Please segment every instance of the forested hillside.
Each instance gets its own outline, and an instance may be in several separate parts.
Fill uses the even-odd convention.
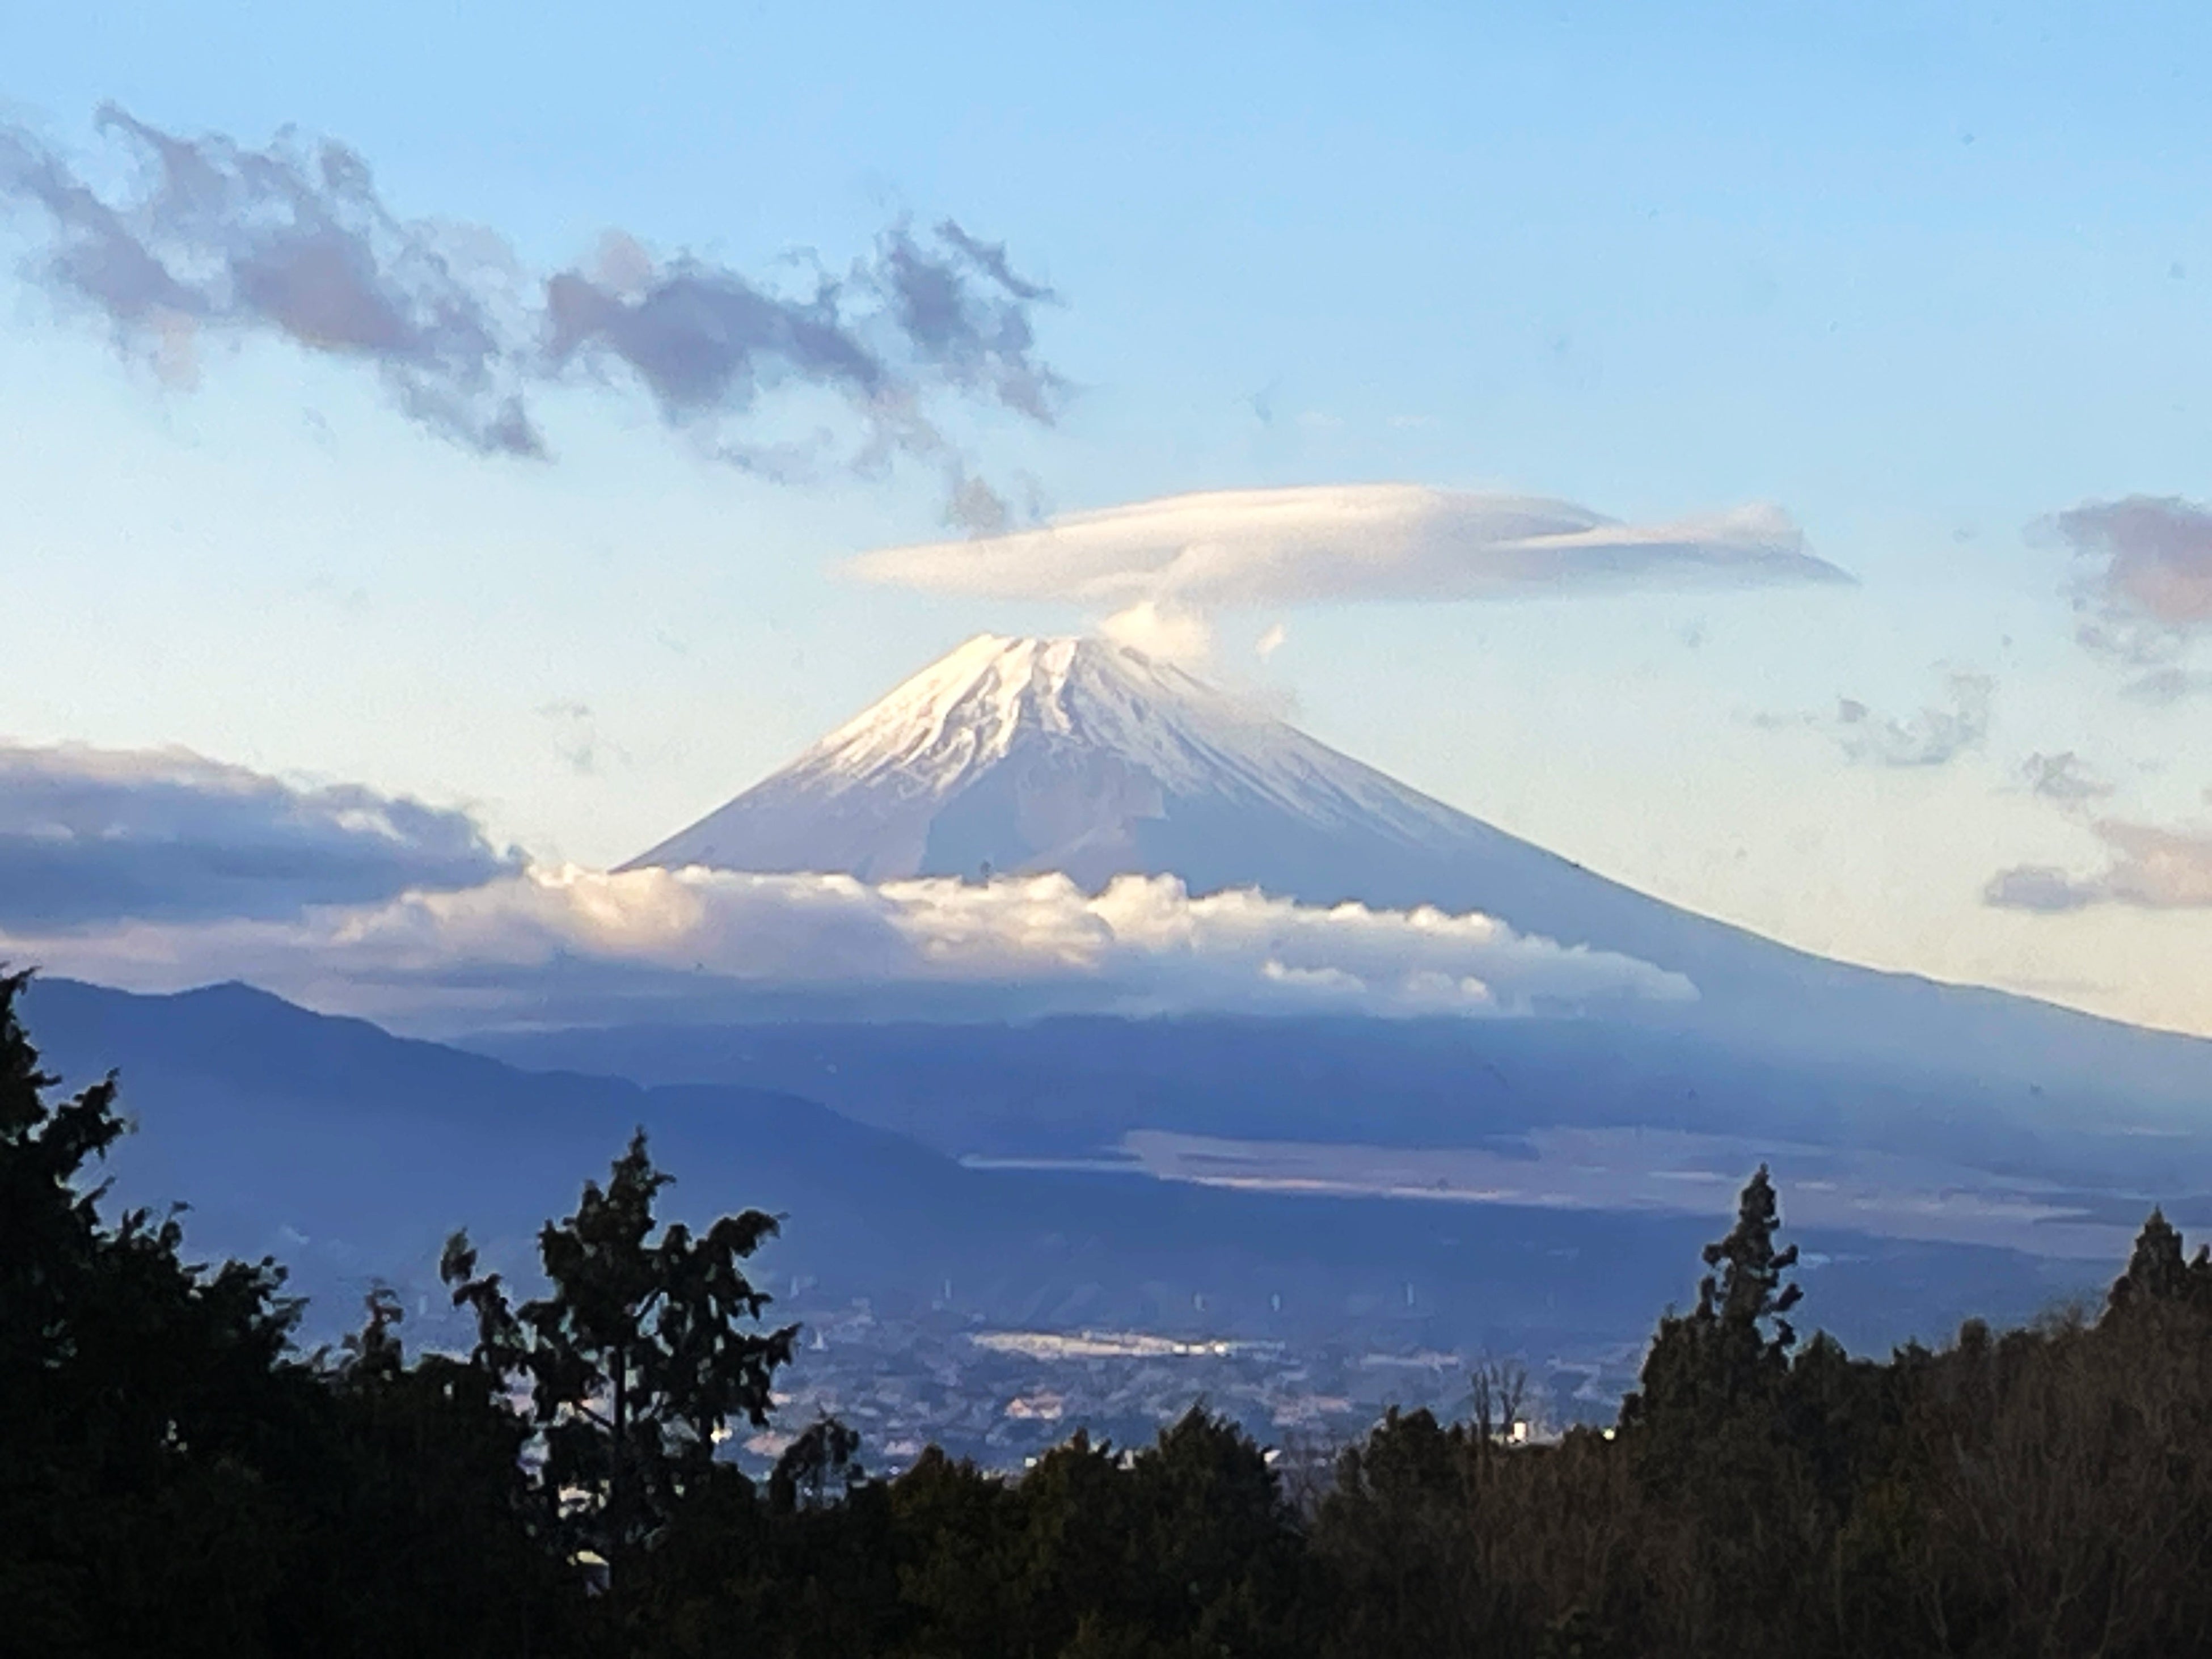
[[[867,1474],[869,1449],[833,1419],[800,1425],[772,1476],[756,1482],[716,1451],[729,1433],[773,1420],[777,1374],[805,1359],[747,1267],[776,1222],[750,1211],[693,1231],[656,1219],[664,1174],[641,1136],[540,1237],[542,1283],[506,1285],[456,1237],[444,1274],[477,1339],[465,1353],[409,1352],[399,1306],[377,1296],[344,1345],[302,1352],[280,1264],[194,1261],[184,1215],[113,1212],[99,1184],[102,1158],[125,1129],[115,1081],[59,1096],[15,1015],[21,976],[0,984],[0,1627],[17,1650],[52,1655],[774,1655],[1050,1659],[1219,1655],[2174,1655],[2212,1645],[2212,1263],[2154,1212],[2105,1304],[2002,1333],[1970,1322],[1948,1346],[1867,1359],[1794,1325],[1804,1314],[1774,1190],[1760,1170],[1684,1309],[1661,1316],[1638,1389],[1612,1427],[1522,1444],[1518,1377],[1509,1364],[1476,1376],[1468,1421],[1395,1414],[1322,1463],[1283,1462],[1201,1404],[1139,1449],[1071,1440],[1013,1479],[930,1453],[893,1479]]]

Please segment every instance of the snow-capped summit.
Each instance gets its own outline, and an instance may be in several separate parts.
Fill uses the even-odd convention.
[[[1110,750],[1142,763],[1162,780],[1196,784],[1220,766],[1237,766],[1236,750],[1254,738],[1267,744],[1262,727],[1231,702],[1176,667],[1099,639],[1012,639],[985,635],[968,641],[822,741],[793,768],[857,781],[888,775],[943,799],[1026,744],[1042,744]]]
[[[1102,639],[981,636],[968,641],[818,743],[787,768],[634,861],[635,866],[844,871],[869,879],[1059,869],[1092,886],[1122,871],[1182,869],[1152,854],[1166,825],[1225,810],[1259,815],[1320,834],[1376,834],[1413,848],[1448,843],[1459,816],[1205,684],[1175,665]]]

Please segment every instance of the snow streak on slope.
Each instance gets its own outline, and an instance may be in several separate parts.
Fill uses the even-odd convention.
[[[1111,874],[1147,866],[1134,846],[1136,826],[1168,817],[1177,799],[1261,811],[1323,832],[1356,830],[1433,850],[1450,842],[1462,817],[1200,683],[1177,667],[1097,639],[1009,639],[985,635],[968,642],[814,746],[789,767],[626,866],[843,870],[875,881],[924,873],[971,874],[984,861],[1003,868],[1060,868],[1093,886]]]

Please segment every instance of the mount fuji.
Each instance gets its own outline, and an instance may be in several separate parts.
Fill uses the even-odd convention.
[[[1090,890],[1122,872],[1176,875],[1195,894],[1248,886],[1310,904],[1483,912],[1525,933],[1624,954],[1689,977],[1699,993],[1693,1003],[1638,1010],[1630,1018],[1692,1028],[1765,1053],[1890,1062],[1987,1084],[1993,1079],[2199,1113],[2206,1103],[2212,1042],[2140,1030],[2007,994],[1849,965],[1812,955],[1630,889],[1407,787],[1163,661],[1099,638],[1024,639],[981,635],[923,670],[784,768],[623,866],[848,873],[866,880],[1062,872]]]
[[[1407,787],[1158,659],[1099,639],[1012,639],[985,635],[967,642],[827,736],[788,766],[623,866],[848,873],[866,880],[1061,872],[1093,891],[1119,873],[1174,874],[1194,893],[1249,886],[1320,907],[1355,901],[1380,908],[1481,910],[1530,933],[1626,952],[1673,969],[1733,977],[1749,966],[1730,959],[1751,938],[1619,885]]]

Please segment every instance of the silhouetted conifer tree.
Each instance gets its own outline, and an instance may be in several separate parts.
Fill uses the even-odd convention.
[[[775,1370],[790,1361],[797,1326],[763,1333],[742,1328],[757,1321],[772,1299],[751,1283],[740,1266],[778,1226],[758,1210],[719,1218],[702,1235],[675,1223],[656,1231],[655,1198],[673,1179],[652,1165],[641,1129],[614,1165],[606,1188],[587,1182],[574,1215],[541,1230],[538,1251],[550,1288],[546,1295],[513,1307],[497,1273],[478,1276],[477,1254],[463,1233],[449,1240],[441,1267],[457,1304],[474,1311],[479,1329],[473,1362],[491,1377],[526,1385],[544,1460],[537,1478],[547,1525],[575,1551],[598,1553],[619,1580],[623,1560],[666,1524],[686,1492],[709,1477],[716,1441],[733,1419],[766,1426]]]
[[[2185,1257],[2182,1235],[2166,1219],[2161,1208],[2154,1208],[2136,1238],[2126,1271],[2112,1285],[2107,1307],[2117,1311],[2188,1306],[2212,1311],[2212,1247],[2200,1245],[2194,1259]]]
[[[106,1188],[87,1175],[124,1132],[113,1076],[58,1103],[15,1010],[28,975],[0,975],[0,1620],[25,1651],[257,1652],[259,1612],[284,1563],[280,1498],[256,1473],[271,1435],[291,1418],[303,1392],[279,1364],[299,1310],[280,1295],[283,1273],[271,1263],[228,1262],[210,1272],[185,1262],[179,1221],[135,1210],[109,1226],[99,1214]],[[208,1616],[180,1630],[174,1617],[197,1596]]]
[[[1740,1404],[1760,1400],[1785,1373],[1796,1334],[1786,1316],[1802,1297],[1802,1287],[1784,1279],[1799,1258],[1796,1245],[1778,1249],[1778,1204],[1766,1167],[1762,1164],[1741,1192],[1736,1224],[1724,1238],[1705,1247],[1702,1258],[1712,1273],[1700,1279],[1696,1306],[1686,1315],[1663,1316],[1640,1376],[1641,1390],[1625,1403],[1624,1422],[1634,1424],[1674,1416],[1712,1425]]]
[[[802,1505],[816,1508],[848,1493],[866,1476],[858,1457],[861,1436],[833,1415],[824,1413],[793,1439],[779,1457],[769,1480],[770,1503],[785,1514]]]

